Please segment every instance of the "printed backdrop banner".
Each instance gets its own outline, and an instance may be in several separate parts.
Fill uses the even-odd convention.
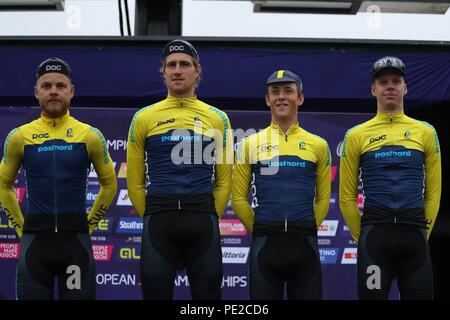
[[[126,188],[126,143],[129,126],[136,109],[80,109],[71,109],[72,116],[101,130],[107,139],[110,154],[115,164],[116,173],[118,177],[118,192],[107,214],[91,237],[93,252],[96,263],[97,299],[141,299],[139,265],[142,224],[142,220],[131,205]],[[332,155],[332,190],[329,214],[317,233],[323,273],[323,299],[356,299],[356,244],[352,239],[340,213],[338,204],[339,170],[339,156],[343,138],[347,129],[373,117],[369,114],[299,113],[300,126],[322,137],[328,141]],[[248,299],[248,262],[251,237],[232,211],[230,202],[220,224],[224,267],[223,288],[223,299]],[[15,299],[15,269],[20,253],[20,243],[14,229],[10,228],[7,218],[0,206],[0,297],[6,299]],[[0,140],[2,144],[10,130],[39,117],[40,109],[27,107],[17,108],[0,108]],[[244,132],[249,129],[259,130],[268,126],[271,120],[270,112],[229,111],[228,114],[233,128]],[[182,273],[176,276],[174,299],[190,299],[189,284],[186,274]],[[92,169],[88,178],[86,201],[88,211],[95,200],[99,187],[95,173]],[[24,173],[21,169],[14,186],[23,211],[26,203],[26,189]],[[360,207],[363,204],[361,195]]]

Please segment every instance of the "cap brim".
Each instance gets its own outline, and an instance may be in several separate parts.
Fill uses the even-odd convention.
[[[297,81],[290,79],[285,79],[279,78],[281,79],[276,79],[272,80],[269,82],[267,82],[267,86],[268,85],[276,83],[294,83],[299,84],[298,81]]]
[[[401,74],[404,78],[405,76],[405,72],[402,71],[402,70],[395,67],[386,67],[379,70],[373,74],[372,79],[375,79],[379,73],[385,71],[389,71],[395,73]]]

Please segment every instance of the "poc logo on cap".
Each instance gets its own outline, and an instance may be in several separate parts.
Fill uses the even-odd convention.
[[[45,69],[47,70],[45,71],[61,71],[61,66],[59,65],[47,65]]]
[[[169,46],[169,52],[176,51],[184,51],[184,47],[183,45],[179,45],[177,46]]]

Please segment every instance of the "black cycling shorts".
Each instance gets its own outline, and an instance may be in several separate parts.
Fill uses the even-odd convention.
[[[59,299],[66,300],[95,299],[95,267],[89,233],[59,233],[49,232],[47,233],[24,233],[21,239],[21,254],[18,262],[16,280],[17,299],[21,300],[38,299],[55,299],[54,293],[55,281],[57,281],[58,295]]]
[[[186,270],[190,286],[192,299],[200,299],[204,300],[213,299],[221,299],[221,288],[223,271],[222,258],[218,217],[214,214],[197,213],[192,211],[182,209],[144,216],[144,225],[141,252],[141,288],[144,299],[168,300],[172,299],[174,283],[177,271]]]
[[[401,299],[433,299],[433,273],[425,229],[415,226],[400,224],[377,224],[375,225],[362,225],[358,248],[357,270],[359,299],[388,299],[392,282],[396,277]]]
[[[298,233],[276,233],[262,236],[254,237],[252,242],[250,268],[249,281],[250,298],[253,300],[280,300],[284,298],[285,288],[285,283],[287,296],[288,300],[313,299],[318,300],[322,298],[322,277],[320,260],[317,243],[317,237]]]

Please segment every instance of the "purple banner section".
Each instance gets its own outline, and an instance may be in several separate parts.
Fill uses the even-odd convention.
[[[141,299],[139,267],[142,221],[132,206],[127,194],[126,183],[126,143],[129,126],[136,109],[71,109],[72,116],[101,130],[107,140],[110,154],[114,162],[118,180],[118,192],[107,214],[91,237],[94,256],[96,263],[97,299],[111,299],[132,300]],[[339,211],[338,198],[339,176],[338,172],[340,148],[347,129],[371,118],[372,114],[304,113],[299,112],[300,125],[307,130],[322,137],[327,140],[332,154],[332,191],[330,209],[327,217],[318,232],[318,237],[323,273],[323,299],[356,299],[356,244],[352,239]],[[234,214],[229,204],[220,224],[224,267],[223,290],[223,299],[233,299],[244,300],[248,299],[248,260],[251,237]],[[0,206],[0,298],[15,299],[15,271],[17,260],[20,254],[20,242],[15,232],[9,225],[6,217]],[[38,117],[40,112],[39,108],[17,108],[0,108],[0,142],[3,143],[9,131]],[[251,112],[243,111],[229,111],[228,114],[233,128],[245,134],[248,129],[260,130],[270,125],[270,111]],[[188,279],[185,273],[176,276],[174,299],[190,299]],[[94,202],[98,192],[99,185],[94,170],[89,173],[86,199],[87,211]],[[17,197],[24,212],[26,205],[26,190],[24,173],[22,169],[15,183]]]

